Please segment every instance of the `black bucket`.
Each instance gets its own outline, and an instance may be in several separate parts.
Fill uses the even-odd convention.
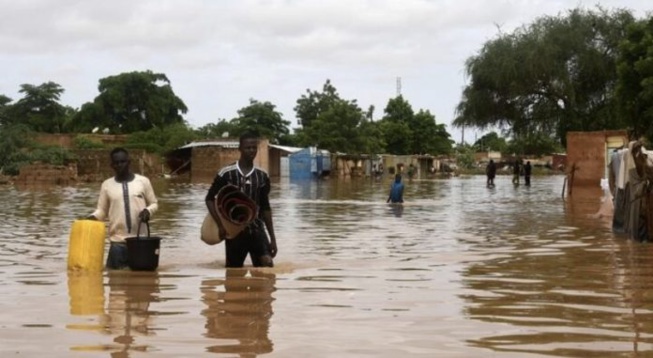
[[[140,237],[140,225],[144,222],[140,221],[136,237],[130,237],[125,239],[128,253],[128,265],[132,271],[154,271],[157,269],[159,262],[160,244],[161,238],[150,236],[150,228],[149,223],[145,223],[147,227],[147,237]]]

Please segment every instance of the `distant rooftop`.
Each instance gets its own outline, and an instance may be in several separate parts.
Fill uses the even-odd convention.
[[[218,146],[226,148],[238,148],[239,144],[238,140],[233,141],[233,140],[229,141],[208,141],[192,142],[183,146],[182,146],[177,149],[182,149],[198,147],[207,146]]]

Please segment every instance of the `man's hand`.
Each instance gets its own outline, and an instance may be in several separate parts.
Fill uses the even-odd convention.
[[[144,209],[140,212],[139,217],[139,219],[143,222],[147,223],[148,222],[150,218],[150,214],[149,210],[145,209]]]
[[[227,235],[226,231],[223,227],[219,226],[219,238],[223,241],[227,239]]]
[[[278,251],[276,241],[272,241],[270,244],[270,253],[273,258],[275,257]]]

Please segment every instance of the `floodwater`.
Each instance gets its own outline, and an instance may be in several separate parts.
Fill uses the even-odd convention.
[[[0,357],[450,357],[653,357],[653,247],[613,235],[608,221],[589,217],[599,209],[601,190],[575,188],[572,197],[562,198],[563,176],[534,177],[532,187],[512,186],[509,176],[499,176],[493,189],[486,188],[484,176],[407,182],[404,207],[385,205],[390,182],[365,179],[300,183],[276,182],[271,195],[279,248],[274,270],[224,270],[224,245],[208,246],[199,240],[199,228],[206,211],[203,201],[208,185],[155,181],[161,208],[152,221],[152,234],[163,238],[159,271],[152,273],[119,271],[91,274],[66,272],[68,235],[73,220],[92,212],[100,184],[47,188],[0,187],[0,300],[1,314]]]

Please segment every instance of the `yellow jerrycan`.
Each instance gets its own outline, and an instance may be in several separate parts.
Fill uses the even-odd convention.
[[[73,223],[70,235],[68,249],[68,263],[67,261],[68,270],[79,270],[102,271],[105,245],[106,228],[104,222],[93,220],[77,220]]]

